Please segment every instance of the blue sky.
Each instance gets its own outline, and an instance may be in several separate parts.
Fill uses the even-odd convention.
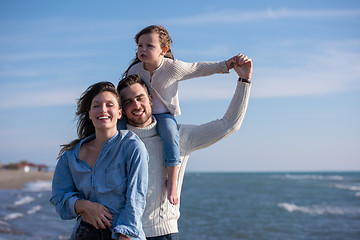
[[[225,60],[240,52],[252,58],[254,63],[253,84],[247,113],[240,131],[209,148],[195,152],[190,156],[188,171],[327,171],[360,170],[360,30],[360,1],[225,1],[181,1],[165,5],[163,1],[140,1],[129,3],[122,1],[45,1],[7,0],[0,3],[0,163],[16,162],[25,159],[34,162],[55,165],[60,145],[76,138],[76,128],[74,120],[76,100],[89,85],[99,81],[112,81],[115,85],[135,54],[134,35],[144,27],[153,24],[161,24],[167,28],[174,42],[173,51],[176,58],[188,62]],[[222,117],[229,103],[236,84],[236,76],[234,72],[224,75],[218,75],[181,82],[179,91],[182,114],[177,120],[181,123],[199,124]]]

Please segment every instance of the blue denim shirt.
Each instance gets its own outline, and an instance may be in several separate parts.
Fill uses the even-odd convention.
[[[146,239],[142,229],[141,218],[145,207],[148,179],[148,153],[142,141],[131,131],[123,130],[118,132],[104,144],[93,169],[86,162],[79,159],[79,153],[81,145],[94,139],[95,135],[89,137],[80,141],[73,150],[65,152],[60,158],[57,164],[54,175],[52,186],[52,197],[50,201],[55,206],[57,211],[62,219],[72,219],[78,216],[74,208],[76,200],[83,199],[99,203],[107,207],[113,215],[113,237],[117,239],[121,233],[131,237],[133,239]],[[77,220],[78,225],[82,217]],[[78,228],[75,226],[74,231]]]

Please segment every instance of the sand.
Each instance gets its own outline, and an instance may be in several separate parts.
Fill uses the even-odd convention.
[[[0,173],[0,189],[20,189],[24,187],[25,187],[26,183],[30,182],[34,182],[38,180],[52,180],[53,176],[53,172],[43,172],[33,171],[27,172],[27,173],[21,170],[2,170],[1,168]]]

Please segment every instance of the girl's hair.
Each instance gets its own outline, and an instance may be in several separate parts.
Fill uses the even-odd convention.
[[[120,109],[121,107],[121,102],[119,96],[115,87],[111,82],[99,82],[94,84],[87,88],[87,89],[80,97],[77,102],[77,109],[76,113],[77,123],[77,131],[78,139],[74,140],[68,144],[61,145],[61,149],[59,153],[58,158],[65,152],[74,149],[77,144],[83,139],[95,133],[95,129],[91,119],[89,117],[89,112],[93,98],[100,93],[106,91],[110,92],[114,94],[118,102]]]
[[[172,59],[174,59],[174,57],[171,51],[171,46],[173,42],[169,34],[165,28],[166,27],[164,27],[160,25],[151,25],[143,29],[138,33],[136,35],[134,39],[137,45],[140,37],[145,34],[154,33],[158,33],[161,46],[163,48],[167,46],[168,50],[164,57]],[[137,56],[137,53],[136,56],[132,61],[130,65],[123,75],[122,78],[126,77],[130,68],[134,65],[140,62],[140,60]]]

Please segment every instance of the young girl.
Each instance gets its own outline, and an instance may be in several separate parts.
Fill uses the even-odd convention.
[[[109,82],[100,82],[89,87],[82,95],[78,101],[77,110],[78,121],[77,128],[79,138],[66,145],[61,149],[53,180],[51,201],[62,219],[72,219],[78,217],[71,239],[83,240],[88,239],[139,239],[146,240],[142,227],[141,218],[144,210],[147,188],[148,164],[148,156],[144,144],[134,133],[125,130],[118,133],[116,123],[121,117],[120,99],[114,85]]]
[[[135,41],[137,45],[137,52],[136,57],[124,74],[126,76],[134,74],[139,74],[141,78],[147,85],[153,101],[152,111],[157,121],[157,130],[163,142],[164,146],[165,163],[167,171],[168,177],[167,187],[168,191],[168,198],[171,203],[175,205],[179,202],[176,185],[178,166],[180,163],[179,141],[177,127],[177,123],[174,117],[181,114],[178,99],[178,81],[219,73],[228,73],[236,60],[236,56],[227,61],[219,62],[207,62],[187,63],[174,59],[171,50],[172,41],[166,29],[162,26],[151,25],[140,31],[135,37]]]

